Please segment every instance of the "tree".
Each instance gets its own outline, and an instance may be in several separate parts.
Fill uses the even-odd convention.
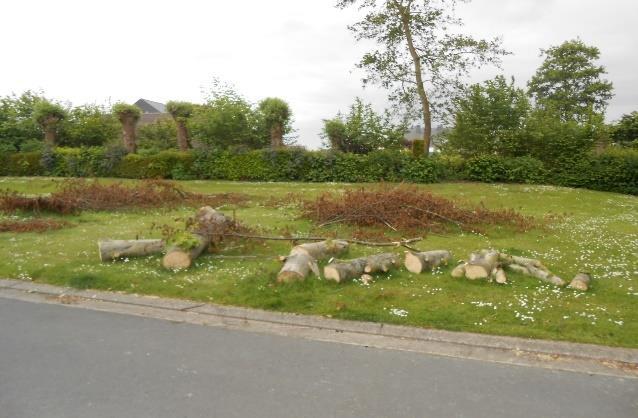
[[[453,15],[456,4],[467,0],[339,0],[337,6],[342,9],[357,4],[366,14],[363,19],[349,28],[355,35],[357,40],[371,40],[377,42],[378,48],[365,54],[357,66],[367,71],[367,78],[363,79],[364,84],[374,83],[390,90],[389,99],[398,107],[404,107],[408,114],[422,118],[424,127],[423,138],[425,155],[429,153],[432,131],[432,116],[441,116],[444,104],[462,86],[461,79],[473,67],[489,63],[500,64],[499,57],[507,52],[500,47],[500,39],[486,40],[476,40],[470,36],[451,32],[462,25],[462,21]]]
[[[289,106],[284,100],[277,98],[266,98],[259,103],[258,108],[260,118],[265,128],[270,132],[271,146],[273,148],[279,148],[284,146],[284,134],[290,132],[291,128],[291,119],[292,113]]]
[[[193,138],[202,143],[221,149],[227,149],[231,147],[261,148],[267,146],[270,141],[270,132],[264,128],[260,121],[258,113],[249,102],[238,93],[234,87],[215,78],[212,83],[212,87],[207,94],[206,103],[196,108],[189,124]]]
[[[376,150],[383,149],[400,148],[403,143],[404,136],[407,129],[406,123],[393,123],[391,115],[387,111],[382,115],[377,114],[370,104],[365,104],[360,98],[356,98],[347,115],[338,114],[335,118],[324,121],[322,136],[331,148],[339,151],[363,154]]]
[[[190,103],[186,102],[170,101],[166,104],[166,108],[175,121],[177,128],[177,141],[180,151],[187,151],[189,148],[189,141],[187,125],[187,121],[192,115],[195,107]]]
[[[580,39],[565,42],[558,46],[553,46],[546,50],[541,50],[541,55],[545,59],[528,84],[529,94],[540,108],[552,108],[556,110],[563,121],[574,120],[578,122],[583,122],[589,118],[591,112],[604,114],[608,102],[613,96],[613,87],[612,83],[601,78],[606,72],[605,67],[594,64],[600,57],[600,50],[593,46],[587,46]]]
[[[175,149],[177,146],[177,124],[172,120],[167,118],[163,118],[155,121],[155,122],[143,125],[137,129],[137,136],[136,143],[138,144],[138,148],[152,152],[157,152],[165,150]]]
[[[612,126],[611,137],[615,143],[625,146],[638,146],[638,111],[631,112],[633,113],[623,115],[619,121],[614,125]]]
[[[43,99],[41,93],[30,91],[26,91],[19,96],[14,94],[0,98],[0,148],[7,151],[13,151],[20,150],[25,142],[42,142],[41,135],[42,135],[40,127],[33,117],[33,110],[35,103]]]
[[[61,125],[60,133],[58,142],[62,145],[75,147],[84,146],[102,146],[112,139],[116,138],[119,128],[117,119],[109,112],[100,106],[92,105],[85,105],[72,108],[69,112],[67,117]]]
[[[122,125],[122,138],[125,149],[130,153],[135,153],[137,148],[136,141],[136,125],[141,116],[141,111],[137,106],[123,103],[118,103],[113,106],[112,111],[114,115],[118,118]]]
[[[526,92],[522,89],[515,87],[513,78],[509,83],[504,76],[498,76],[481,84],[475,84],[469,87],[463,96],[455,101],[456,109],[453,128],[446,134],[446,147],[465,156],[471,156],[479,154],[494,154],[506,156],[518,156],[527,154],[526,142],[524,135],[525,127],[531,108]]]
[[[44,100],[39,100],[34,104],[33,111],[33,118],[41,127],[44,132],[44,141],[47,146],[52,147],[56,145],[56,137],[59,124],[66,116],[67,112],[61,105]]]

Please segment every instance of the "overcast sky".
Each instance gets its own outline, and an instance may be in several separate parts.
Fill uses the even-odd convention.
[[[357,19],[356,10],[341,11],[333,7],[335,0],[246,0],[242,1],[144,0],[74,1],[70,0],[9,0],[0,2],[0,95],[40,88],[51,99],[70,101],[75,105],[87,103],[130,102],[143,98],[164,102],[171,100],[203,101],[203,93],[214,76],[235,84],[240,93],[253,102],[268,96],[279,96],[292,104],[299,143],[315,149],[320,143],[321,119],[334,116],[339,110],[346,110],[355,96],[360,96],[380,109],[386,106],[384,92],[373,89],[361,89],[360,75],[353,67],[366,46],[356,44],[345,26]],[[638,109],[638,54],[636,50],[638,43],[638,0],[475,0],[459,9],[465,19],[467,33],[485,37],[502,36],[505,47],[514,54],[504,59],[503,70],[483,70],[472,73],[472,81],[482,81],[499,73],[514,77],[523,86],[540,64],[539,50],[576,37],[601,49],[601,63],[607,67],[609,79],[614,83],[615,94],[608,111],[608,120]]]

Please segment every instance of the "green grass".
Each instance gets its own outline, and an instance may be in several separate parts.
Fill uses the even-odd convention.
[[[90,212],[64,218],[76,225],[71,228],[40,234],[32,233],[20,234],[0,233],[0,277],[30,279],[40,282],[84,288],[114,290],[268,309],[452,330],[572,341],[638,348],[638,198],[624,195],[545,186],[501,185],[459,183],[418,186],[444,196],[473,203],[484,202],[488,208],[508,207],[541,218],[548,214],[563,215],[546,228],[524,233],[495,228],[486,235],[455,233],[428,236],[419,246],[422,250],[449,249],[460,260],[474,250],[489,247],[538,258],[562,278],[571,279],[578,271],[590,271],[594,278],[592,288],[586,293],[557,288],[530,278],[509,274],[510,283],[505,286],[450,278],[449,268],[421,275],[400,271],[379,277],[369,287],[356,282],[341,285],[312,278],[303,283],[277,285],[274,280],[281,264],[274,257],[288,253],[289,244],[284,242],[233,242],[221,251],[227,255],[256,254],[265,258],[245,260],[200,257],[191,270],[175,273],[162,270],[158,256],[104,264],[98,261],[96,241],[101,238],[127,239],[160,236],[150,228],[153,223],[175,224],[175,219],[192,215],[192,208],[104,213]],[[247,208],[221,207],[228,212],[235,208],[237,218],[245,224],[275,235],[284,229],[294,233],[322,234],[307,221],[299,220],[294,207],[270,208],[263,204],[268,198],[294,192],[312,196],[324,191],[339,190],[357,185],[190,181],[181,183],[188,190],[207,193],[240,192],[252,196]],[[0,186],[33,194],[52,192],[58,179],[34,178],[0,178]],[[378,249],[354,246],[348,257],[374,253]],[[340,236],[348,236],[350,228],[333,226]]]

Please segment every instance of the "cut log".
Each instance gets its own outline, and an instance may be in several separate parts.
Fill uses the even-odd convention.
[[[482,251],[478,253],[472,253],[470,259],[465,266],[465,277],[471,280],[486,278],[490,277],[492,273],[498,266],[499,253],[495,251]]]
[[[163,252],[165,247],[164,241],[160,239],[145,239],[143,240],[107,240],[99,241],[98,245],[100,260],[103,262],[124,258],[131,257],[146,256]]]
[[[323,259],[343,253],[348,247],[348,243],[344,241],[333,240],[303,244],[293,247],[289,256],[282,258],[284,264],[277,277],[277,281],[281,283],[283,282],[302,281],[306,278],[310,271],[313,271],[315,275],[320,276],[317,261]]]
[[[176,270],[189,268],[197,257],[207,249],[216,233],[222,233],[231,220],[223,214],[208,206],[199,209],[195,217],[195,226],[194,231],[189,234],[189,249],[179,245],[172,245],[168,248],[162,262],[163,266],[168,269]]]
[[[339,283],[359,277],[362,275],[367,264],[367,257],[364,257],[346,261],[332,263],[324,267],[324,275],[326,279],[334,280]]]
[[[441,250],[436,251],[420,252],[406,252],[404,264],[408,271],[415,273],[421,273],[424,271],[432,270],[440,265],[447,265],[451,258],[451,254],[449,251]]]
[[[587,273],[578,273],[572,280],[568,286],[577,290],[583,291],[587,291],[591,282],[591,276]]]
[[[465,276],[465,270],[466,264],[464,261],[452,270],[451,275],[452,277],[457,278],[461,278]]]
[[[537,278],[541,280],[555,285],[561,287],[566,285],[565,281],[559,277],[548,271],[532,266],[526,266],[530,276]]]
[[[398,255],[390,253],[384,253],[350,260],[334,262],[324,267],[324,275],[326,279],[334,280],[339,283],[360,277],[365,273],[386,272],[398,264]]]
[[[493,276],[496,282],[500,284],[505,284],[507,281],[507,277],[503,269],[502,268],[498,268],[493,272]]]
[[[364,268],[364,273],[374,273],[381,272],[385,273],[399,265],[399,257],[397,254],[389,253],[384,253],[382,254],[374,255],[367,257],[367,262]]]
[[[367,274],[363,274],[361,277],[361,282],[365,285],[367,286],[374,282],[374,278],[371,275]]]

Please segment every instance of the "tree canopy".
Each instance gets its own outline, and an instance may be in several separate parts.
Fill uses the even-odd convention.
[[[326,145],[336,150],[361,154],[368,153],[375,150],[399,148],[403,146],[404,135],[407,129],[406,123],[393,123],[392,116],[387,111],[382,115],[376,113],[370,104],[365,104],[360,98],[356,98],[346,115],[340,113],[334,118],[324,121],[324,127],[321,136],[327,141]]]
[[[541,108],[552,108],[556,110],[564,121],[570,120],[583,121],[587,119],[592,112],[604,114],[608,102],[613,96],[613,87],[612,83],[602,78],[606,71],[604,66],[598,65],[594,62],[600,58],[600,52],[597,47],[585,45],[580,39],[566,41],[558,46],[553,46],[540,52],[544,60],[528,84],[530,96],[535,100],[537,106]]]
[[[476,39],[459,31],[463,23],[454,13],[456,4],[468,1],[461,0],[340,0],[336,7],[343,8],[356,5],[365,14],[362,20],[349,27],[357,39],[373,41],[377,46],[363,56],[358,66],[366,71],[367,76],[363,80],[364,85],[373,83],[389,90],[389,98],[397,107],[415,119],[422,119],[424,126],[424,153],[428,153],[431,140],[432,117],[441,118],[450,99],[461,89],[463,78],[470,69],[490,63],[499,64],[501,55],[506,54],[498,37],[490,40]]]
[[[456,108],[453,127],[446,136],[447,141],[446,146],[464,155],[489,154],[496,154],[508,156],[516,156],[525,154],[526,150],[523,132],[528,117],[531,110],[531,105],[524,90],[515,86],[513,78],[509,83],[504,76],[498,76],[481,84],[475,84],[469,87],[464,95],[455,102]]]

